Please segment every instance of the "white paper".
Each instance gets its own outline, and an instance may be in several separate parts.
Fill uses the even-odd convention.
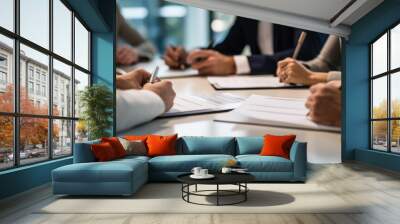
[[[279,82],[279,79],[271,74],[272,75],[263,75],[241,76],[236,76],[214,77],[208,77],[208,81],[217,89],[241,89],[264,88],[277,88],[298,87]]]
[[[151,73],[153,72],[157,65],[158,67],[159,65],[159,69],[158,76],[160,78],[172,78],[187,77],[194,76],[198,75],[198,71],[191,68],[189,68],[182,70],[175,70],[169,69],[169,68],[161,58],[157,58],[149,62],[144,62],[136,64],[132,66],[121,67],[117,69],[119,70],[121,69],[123,70],[127,72],[127,71],[131,71],[135,69],[144,69]]]
[[[332,131],[339,132],[341,128],[330,126],[320,125],[310,120],[307,116],[308,110],[305,106],[306,99],[302,98],[286,98],[252,95],[237,108],[229,113],[217,116],[214,120],[218,121],[264,125],[310,129]]]
[[[167,112],[159,117],[166,117],[186,115],[203,113],[223,111],[230,110],[235,108],[239,106],[239,105],[245,98],[231,94],[225,93],[217,93],[209,95],[179,95],[175,98],[174,102],[174,106]]]

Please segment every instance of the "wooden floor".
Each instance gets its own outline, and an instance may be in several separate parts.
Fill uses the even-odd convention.
[[[335,193],[347,201],[362,201],[369,205],[363,209],[361,213],[353,214],[150,214],[38,214],[32,213],[39,207],[54,200],[49,186],[44,186],[34,190],[0,202],[0,223],[25,223],[30,224],[71,223],[75,224],[79,223],[90,224],[98,223],[111,224],[159,224],[218,224],[222,223],[235,224],[241,223],[250,224],[255,224],[266,223],[270,224],[281,223],[302,223],[306,224],[321,223],[338,223],[342,224],[351,223],[363,223],[396,224],[400,223],[400,175],[360,164],[352,163],[328,165],[314,165],[310,166],[308,182],[316,183]]]

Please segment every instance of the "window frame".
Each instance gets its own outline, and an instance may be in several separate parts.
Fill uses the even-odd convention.
[[[400,20],[393,24],[380,34],[368,44],[369,48],[369,111],[369,148],[370,150],[383,152],[395,154],[400,154],[400,152],[396,152],[392,151],[392,140],[391,125],[392,121],[400,121],[400,117],[392,117],[392,113],[391,109],[392,105],[391,93],[392,89],[391,83],[392,75],[396,75],[396,73],[400,72],[400,67],[391,69],[391,50],[392,52],[391,43],[391,32],[395,27],[400,26]],[[386,118],[373,118],[373,81],[377,79],[382,77],[386,77],[387,95],[387,104],[386,106],[387,114]],[[373,71],[373,44],[378,40],[386,34],[387,36],[387,64],[387,68],[385,72],[378,74],[374,76]],[[387,134],[386,143],[387,146],[385,151],[374,148],[374,143],[373,122],[377,121],[386,121],[387,125],[386,136]]]
[[[72,8],[65,0],[59,0],[71,13],[71,59],[67,59],[53,51],[53,9],[53,0],[47,0],[49,5],[49,45],[48,49],[27,39],[20,35],[20,0],[14,0],[13,3],[14,16],[13,21],[14,30],[12,31],[0,26],[0,35],[7,37],[12,39],[14,47],[12,56],[13,62],[11,71],[13,71],[14,87],[13,112],[4,112],[0,111],[0,116],[8,117],[12,117],[13,121],[13,166],[0,168],[0,172],[3,171],[45,162],[50,160],[59,159],[72,156],[74,151],[75,135],[75,130],[76,122],[80,118],[75,116],[75,108],[72,106],[70,115],[63,116],[53,115],[53,59],[72,67],[71,68],[71,105],[75,105],[75,90],[74,86],[75,80],[75,69],[79,70],[87,75],[89,80],[88,86],[91,86],[93,81],[92,72],[91,52],[92,46],[91,41],[92,31],[83,20]],[[21,113],[20,108],[20,89],[21,85],[20,68],[21,63],[20,58],[20,45],[22,44],[48,56],[48,74],[45,93],[48,98],[47,102],[48,106],[48,111],[46,115]],[[28,118],[41,118],[46,119],[48,124],[47,148],[48,156],[37,162],[21,164],[20,153],[20,119],[25,117]],[[53,123],[58,120],[71,121],[71,153],[67,155],[57,156],[52,155],[54,151],[53,140]],[[88,70],[75,63],[75,18],[81,23],[88,32]],[[36,69],[33,69],[33,80],[34,85],[38,83],[42,84],[41,75],[36,83]],[[27,63],[26,81],[31,81],[29,71],[30,65]],[[39,96],[43,97],[41,93]]]

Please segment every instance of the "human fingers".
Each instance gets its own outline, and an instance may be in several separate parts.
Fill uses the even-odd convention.
[[[192,68],[195,69],[199,70],[203,69],[207,67],[215,66],[214,63],[214,62],[213,58],[208,58],[203,61],[197,62],[192,64]]]
[[[215,55],[215,53],[217,53],[212,50],[195,50],[190,53],[187,58],[187,63],[189,64],[193,64],[198,62],[195,62],[202,58],[207,58],[211,56]]]
[[[165,55],[164,58],[165,63],[170,67],[173,68],[178,68],[179,66],[179,62],[176,60],[175,60],[171,57],[167,55]]]

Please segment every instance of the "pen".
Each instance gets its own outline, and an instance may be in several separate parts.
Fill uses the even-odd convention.
[[[159,66],[156,66],[156,67],[150,78],[149,83],[154,83],[156,80],[158,74],[159,68]]]
[[[302,31],[298,40],[295,50],[294,51],[292,59],[293,57],[293,59],[297,59],[298,56],[301,48],[303,44],[307,34],[305,31]]]

